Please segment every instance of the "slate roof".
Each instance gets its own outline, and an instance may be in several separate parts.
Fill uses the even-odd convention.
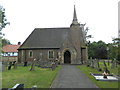
[[[1,49],[5,52],[18,52],[18,50],[17,49],[21,46],[19,45],[7,45],[5,46]]]
[[[64,43],[65,38],[67,38],[69,31],[70,33],[70,28],[35,28],[34,30],[24,42],[19,49],[31,49],[46,48],[60,48],[62,43],[63,41]]]

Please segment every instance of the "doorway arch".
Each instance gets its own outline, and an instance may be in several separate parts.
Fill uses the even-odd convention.
[[[65,50],[64,57],[64,63],[66,64],[70,64],[71,62],[71,53],[67,50],[66,52]]]

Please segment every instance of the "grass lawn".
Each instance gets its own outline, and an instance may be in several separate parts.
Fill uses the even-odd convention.
[[[15,84],[20,83],[22,84],[23,83],[25,88],[32,88],[33,85],[37,85],[38,88],[49,88],[51,84],[59,70],[60,70],[61,66],[58,66],[53,72],[51,69],[47,68],[41,68],[35,67],[35,70],[33,71],[29,71],[30,67],[31,66],[23,67],[19,67],[21,66],[17,67],[17,69],[14,69],[8,70],[2,73],[2,88],[12,88]]]
[[[102,72],[99,72],[99,71],[93,68],[90,67],[87,67],[86,65],[80,65],[80,66],[77,66],[77,68],[79,68],[90,80],[93,81],[93,83],[95,83],[99,88],[118,88],[119,85],[120,85],[120,82],[119,83],[114,81],[96,81],[96,79],[92,75],[90,75],[90,72],[92,72],[92,73],[98,73],[98,74],[101,74]],[[110,67],[108,67],[111,73],[113,73],[118,75],[118,68],[111,69]],[[120,68],[120,65],[119,68]],[[119,85],[118,84],[119,84]]]

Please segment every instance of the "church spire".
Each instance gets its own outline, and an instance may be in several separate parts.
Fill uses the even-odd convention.
[[[74,4],[74,8],[73,19],[72,24],[76,24],[74,25],[79,24],[77,18],[76,9]]]

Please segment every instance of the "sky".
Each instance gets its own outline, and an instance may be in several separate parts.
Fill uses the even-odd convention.
[[[89,27],[88,35],[92,35],[93,38],[89,39],[92,42],[101,40],[107,43],[112,43],[112,38],[114,38],[118,37],[118,1],[120,1],[120,0],[0,0],[0,5],[1,5],[5,8],[5,12],[7,20],[10,22],[10,25],[7,25],[5,29],[4,29],[1,31],[5,34],[4,38],[7,38],[12,44],[16,44],[19,42],[23,43],[26,39],[31,33],[34,29],[35,28],[43,28],[70,27],[71,22],[72,24],[73,15],[74,5],[76,6],[76,10],[78,21],[82,24],[86,23],[86,27]]]

